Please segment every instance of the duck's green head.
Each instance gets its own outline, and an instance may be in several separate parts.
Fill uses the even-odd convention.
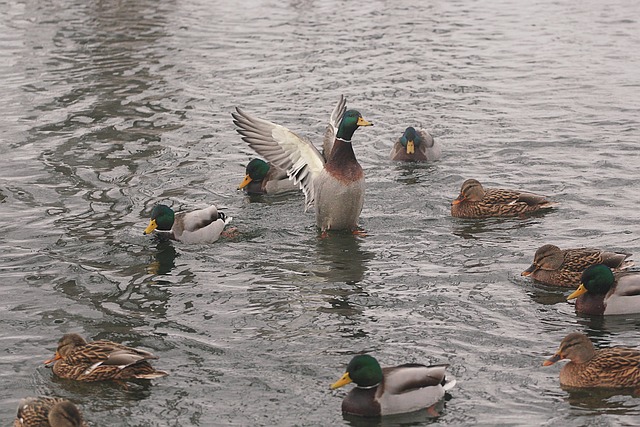
[[[342,119],[338,128],[337,137],[338,138],[348,141],[350,141],[354,133],[358,127],[363,126],[373,126],[373,123],[369,122],[363,118],[361,114],[356,110],[347,110],[344,114]]]
[[[263,180],[266,176],[270,168],[269,164],[262,160],[257,158],[252,160],[247,164],[246,169],[246,175],[242,183],[238,186],[238,190],[243,188],[253,181],[259,182]]]
[[[419,146],[422,142],[422,139],[417,131],[412,127],[407,127],[399,141],[403,147],[405,147],[407,154],[413,154],[415,151],[415,146]]]
[[[355,356],[350,362],[347,367],[347,371],[338,381],[331,385],[331,389],[336,389],[352,382],[353,382],[359,387],[373,387],[382,382],[383,376],[382,370],[377,360],[372,356],[364,354]]]
[[[615,280],[613,273],[608,266],[602,264],[598,264],[589,267],[583,271],[581,278],[581,284],[578,289],[567,297],[568,300],[576,298],[586,293],[597,294],[606,294],[614,284]]]
[[[144,230],[143,234],[149,234],[156,229],[164,231],[170,231],[173,225],[175,215],[173,210],[166,205],[158,204],[153,209],[151,212],[151,219],[148,227]]]

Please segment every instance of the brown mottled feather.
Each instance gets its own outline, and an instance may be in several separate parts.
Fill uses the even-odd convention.
[[[471,179],[463,183],[460,194],[456,200],[452,203],[451,209],[451,213],[453,217],[468,218],[510,217],[552,208],[555,205],[541,195],[513,190],[484,188],[477,180]]]
[[[526,270],[522,272],[522,276],[528,276],[537,281],[551,285],[576,288],[580,283],[582,272],[591,265],[602,264],[606,265],[616,272],[626,269],[634,265],[632,261],[625,260],[632,254],[611,252],[593,248],[578,248],[562,250],[554,245],[548,244],[542,246],[536,251],[532,265]]]
[[[41,397],[35,398],[25,398],[20,403],[14,423],[14,427],[87,427],[78,408],[71,402],[63,398]]]
[[[582,388],[600,387],[605,388],[635,388],[640,387],[640,350],[621,347],[615,347],[596,350],[590,340],[583,334],[575,332],[568,335],[564,338],[556,355],[545,363],[549,365],[558,360],[567,359],[572,360],[564,366],[560,373],[560,381],[563,386]]]
[[[151,379],[166,376],[166,372],[157,370],[150,365],[148,360],[159,358],[149,352],[109,341],[103,340],[87,343],[78,334],[66,334],[60,339],[56,356],[60,358],[54,362],[53,372],[60,377],[82,381],[123,380],[137,378]]]

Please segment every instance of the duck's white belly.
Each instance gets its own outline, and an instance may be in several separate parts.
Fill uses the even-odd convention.
[[[363,206],[364,198],[364,176],[362,179],[346,184],[337,180],[324,169],[318,179],[314,181],[315,203],[317,226],[323,230],[356,230],[358,221]]]

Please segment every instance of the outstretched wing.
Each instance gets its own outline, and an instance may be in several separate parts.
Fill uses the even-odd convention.
[[[325,161],[317,149],[309,142],[304,140],[285,127],[252,116],[237,107],[236,112],[232,113],[234,124],[238,127],[237,131],[245,142],[259,154],[265,157],[268,161],[285,170],[289,176],[305,195],[306,209],[313,205],[314,199],[314,180],[324,168]]]
[[[323,156],[326,162],[327,161],[332,149],[338,130],[339,125],[346,110],[346,99],[342,94],[330,117],[329,123],[325,131],[323,141]]]

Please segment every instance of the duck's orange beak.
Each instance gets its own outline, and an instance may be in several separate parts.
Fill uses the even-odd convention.
[[[521,273],[521,276],[528,276],[536,272],[539,268],[539,267],[534,264],[532,264],[532,265]]]
[[[548,366],[552,365],[557,362],[561,360],[562,360],[561,354],[557,353],[555,355],[548,359],[543,362],[543,366]]]
[[[415,150],[415,144],[413,140],[409,140],[407,143],[406,153],[409,154],[414,154]]]
[[[148,226],[143,232],[144,235],[150,234],[152,232],[157,228],[157,224],[155,219],[151,219],[149,224]]]
[[[53,358],[43,362],[46,365],[50,364],[62,358],[59,354],[60,353],[56,352]]]
[[[567,300],[569,300],[577,298],[582,295],[588,292],[584,284],[580,284],[580,285],[577,290],[570,294],[567,298]]]
[[[358,126],[373,126],[373,123],[370,122],[366,120],[362,117],[359,117],[357,123]]]
[[[242,189],[248,185],[252,180],[252,178],[247,174],[242,182],[238,187],[237,189],[239,190]]]
[[[465,200],[465,197],[462,195],[459,196],[459,197],[452,201],[452,205],[456,205],[459,204]]]

